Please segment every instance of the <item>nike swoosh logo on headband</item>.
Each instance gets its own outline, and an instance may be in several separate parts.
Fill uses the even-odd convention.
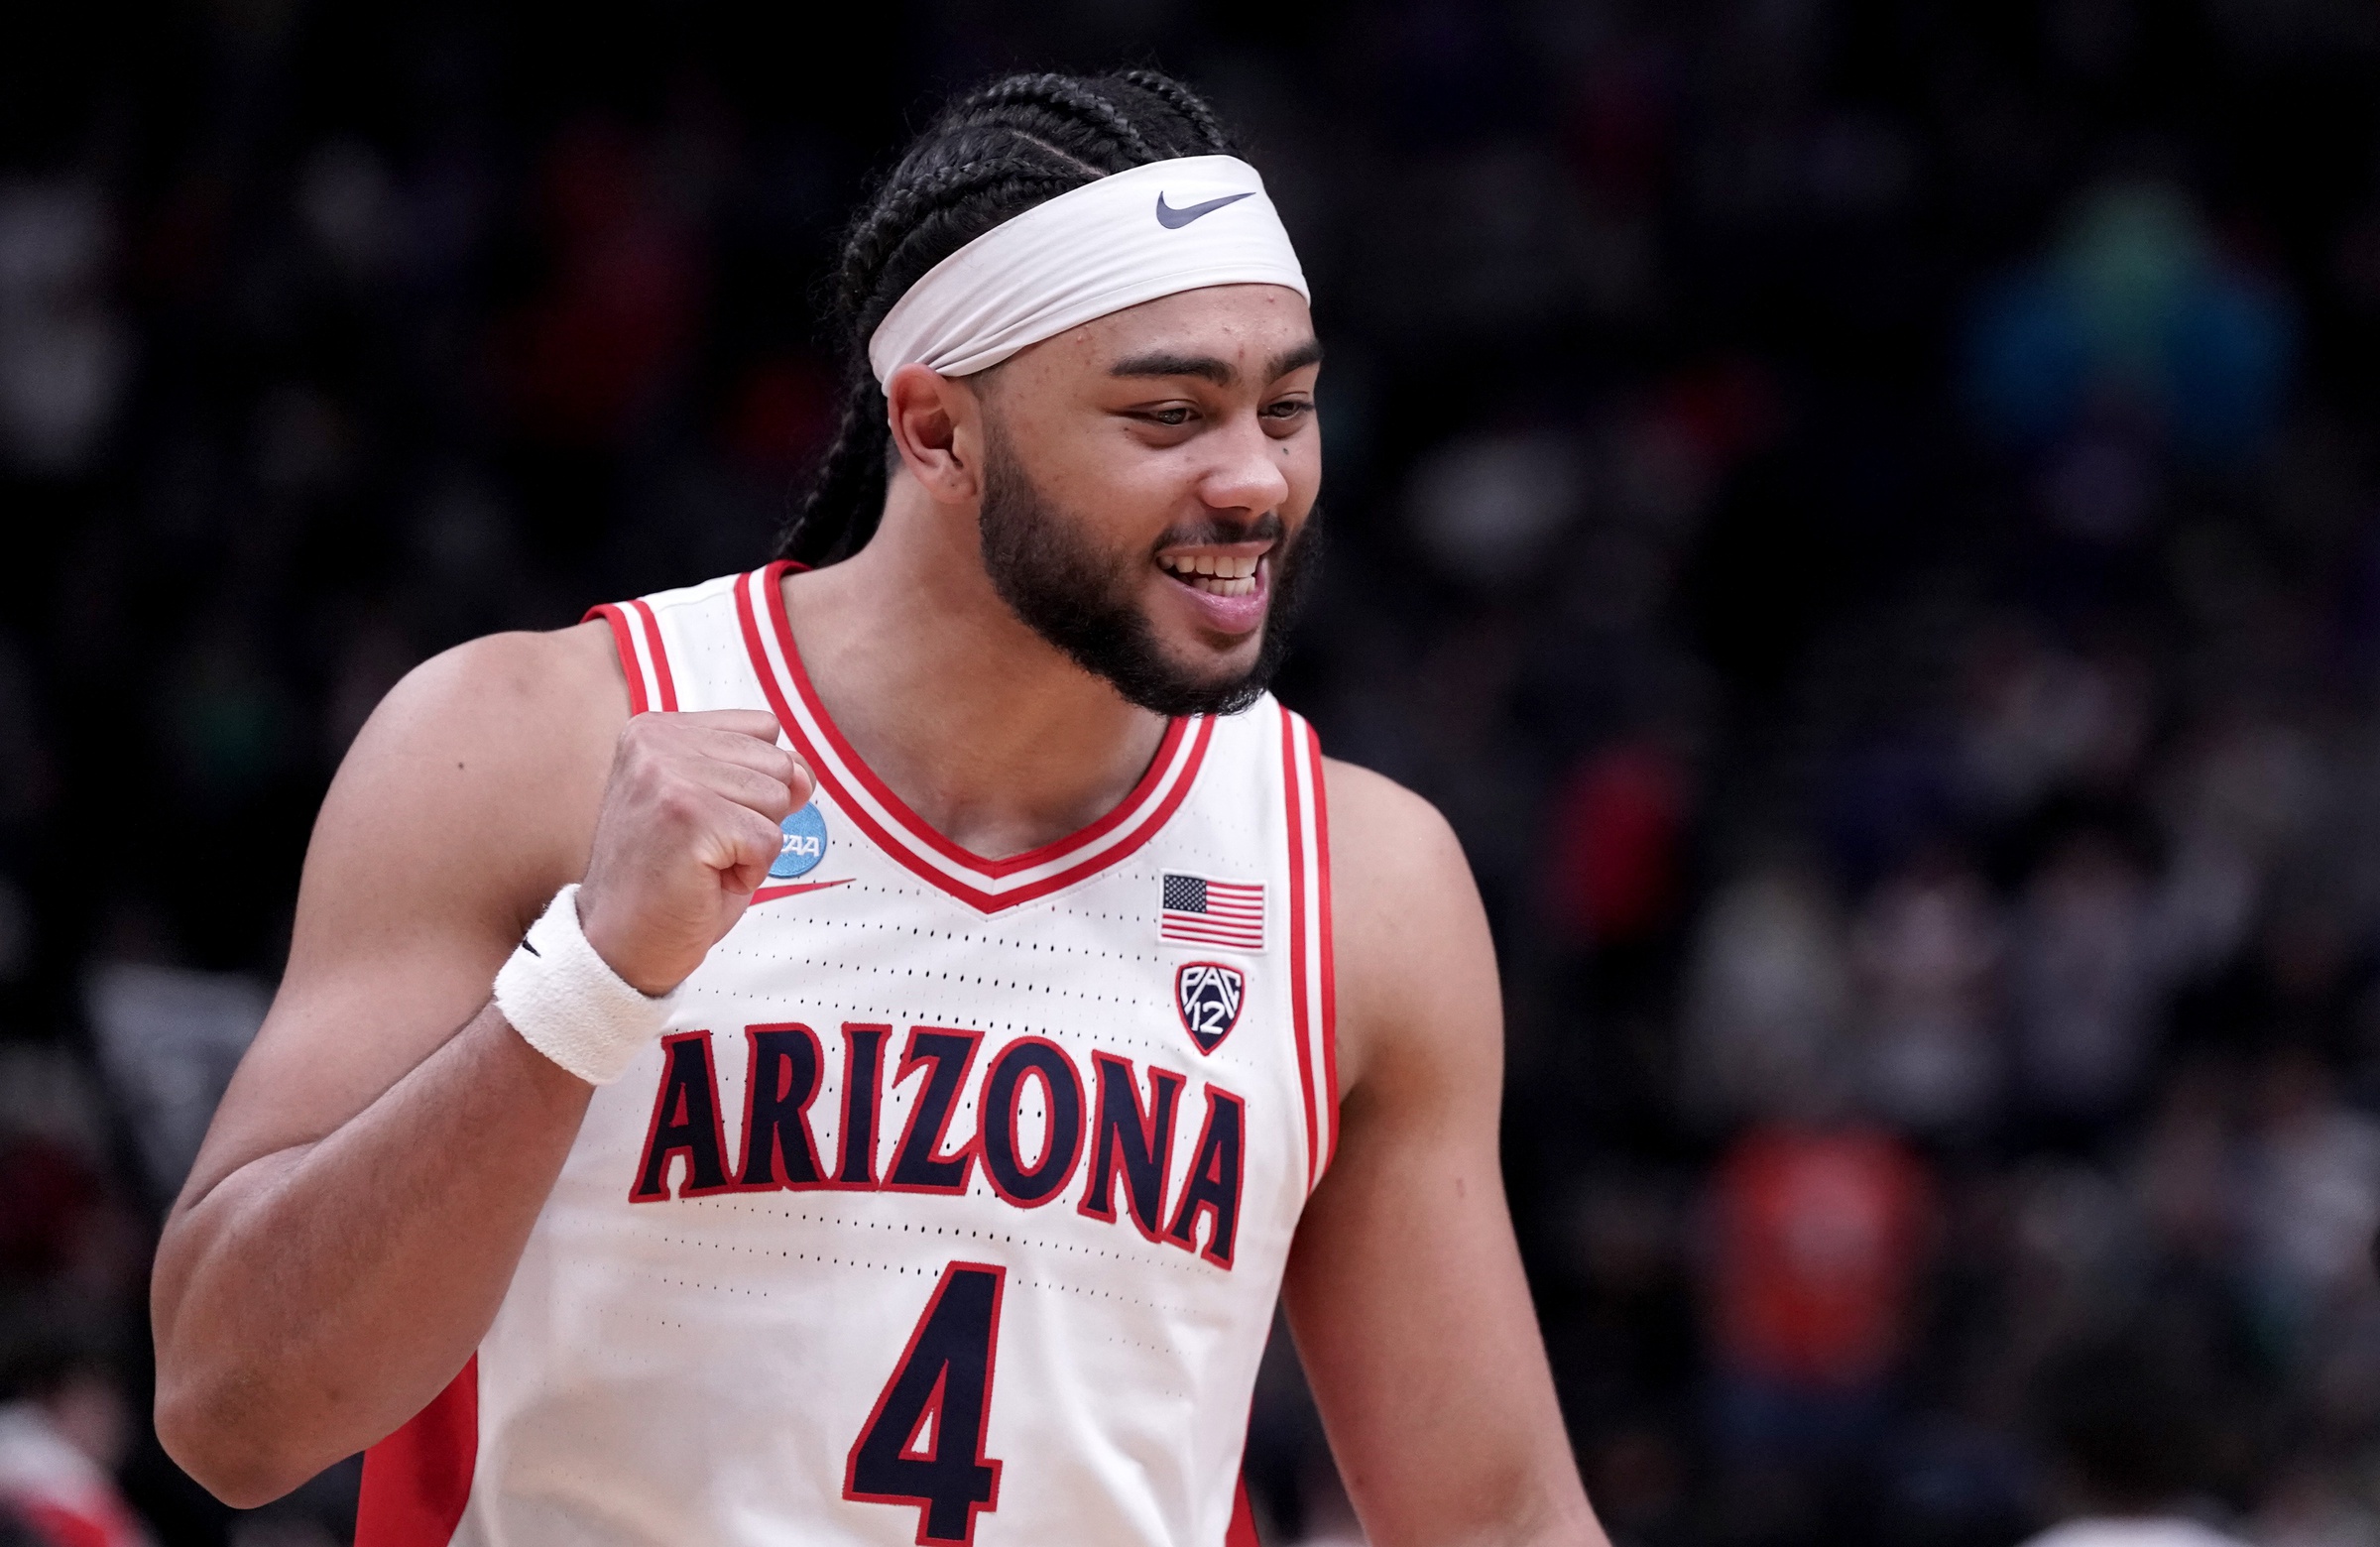
[[[1156,201],[1156,218],[1164,228],[1179,229],[1215,210],[1253,195],[1247,191],[1223,196],[1180,208],[1169,207],[1161,190]]]

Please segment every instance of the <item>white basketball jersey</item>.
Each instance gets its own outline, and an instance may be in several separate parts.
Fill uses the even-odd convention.
[[[358,1547],[792,1544],[1196,1544],[1254,1539],[1234,1504],[1251,1392],[1295,1224],[1334,1147],[1336,1118],[1327,831],[1318,746],[1308,726],[1267,697],[1242,715],[1173,722],[1146,775],[1113,812],[1065,840],[1006,860],[982,860],[931,831],[861,761],[827,717],[795,652],[777,565],[599,611],[613,626],[637,710],[771,709],[819,779],[814,804],[787,820],[784,852],[747,912],[681,989],[670,1024],[618,1083],[599,1089],[486,1339],[450,1389],[368,1457]]]

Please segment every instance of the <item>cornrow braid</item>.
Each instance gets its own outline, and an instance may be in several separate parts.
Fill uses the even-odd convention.
[[[840,305],[855,309],[865,304],[867,291],[892,247],[908,236],[922,215],[938,207],[946,207],[1003,179],[1015,180],[1016,169],[982,161],[969,161],[935,171],[879,202],[846,236],[836,298]]]
[[[1205,102],[1181,82],[1153,70],[1138,69],[1095,77],[1023,73],[991,82],[950,103],[911,145],[866,200],[843,236],[831,300],[845,372],[837,430],[797,510],[777,539],[776,555],[817,566],[848,557],[869,541],[882,516],[892,454],[885,400],[866,359],[867,343],[893,303],[933,266],[978,236],[1060,193],[1131,167],[1173,158],[1231,152],[1231,140]]]
[[[1198,129],[1208,151],[1219,154],[1226,153],[1231,149],[1229,138],[1207,104],[1180,82],[1155,70],[1142,68],[1124,72],[1119,78],[1167,103]]]
[[[989,88],[988,99],[995,103],[1039,103],[1055,113],[1072,113],[1096,124],[1134,157],[1134,165],[1157,159],[1133,123],[1109,100],[1069,76],[1050,74],[1011,77]]]

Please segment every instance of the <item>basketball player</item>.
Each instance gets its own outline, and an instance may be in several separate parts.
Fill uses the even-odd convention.
[[[1178,82],[1137,73],[1009,78],[957,102],[911,147],[850,231],[839,292],[856,361],[850,412],[777,564],[611,608],[562,633],[485,638],[423,664],[387,698],[350,752],[318,819],[281,997],[227,1096],[159,1250],[154,1292],[161,1437],[189,1472],[231,1504],[255,1505],[367,1446],[359,1544],[1201,1544],[1254,1540],[1237,1479],[1254,1372],[1281,1295],[1354,1501],[1375,1543],[1600,1543],[1568,1450],[1499,1188],[1499,995],[1483,915],[1456,841],[1429,806],[1377,776],[1321,758],[1310,730],[1263,693],[1313,535],[1318,358],[1302,274],[1259,179]]]

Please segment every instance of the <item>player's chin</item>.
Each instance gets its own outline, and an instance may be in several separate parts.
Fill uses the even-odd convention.
[[[1260,656],[1260,636],[1227,652],[1205,649],[1171,653],[1171,675],[1189,695],[1207,701],[1201,712],[1214,712],[1216,702],[1232,699],[1244,689]]]

